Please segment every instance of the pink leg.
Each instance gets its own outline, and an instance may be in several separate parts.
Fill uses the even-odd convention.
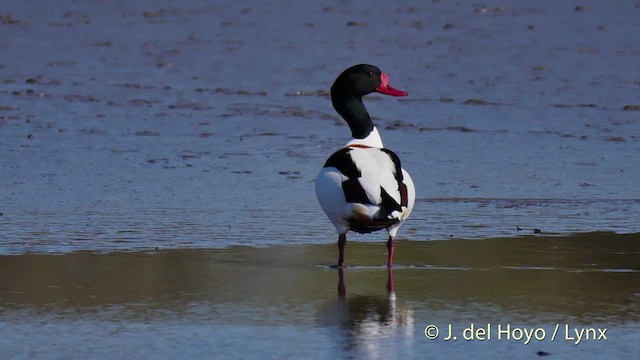
[[[387,289],[390,293],[395,292],[395,288],[393,274],[391,267],[389,267],[388,270]]]
[[[344,280],[344,269],[339,267],[338,270],[339,279],[338,286],[338,294],[339,298],[344,298],[346,294],[346,288]]]
[[[388,258],[387,265],[390,269],[391,268],[393,264],[393,258],[395,251],[395,246],[394,237],[390,235],[387,243],[388,253]]]
[[[339,254],[338,267],[345,267],[344,254],[346,242],[346,234],[340,234],[339,237],[338,242]]]

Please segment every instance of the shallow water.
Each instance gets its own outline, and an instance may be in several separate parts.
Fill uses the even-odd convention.
[[[393,293],[388,292],[390,278],[384,266],[385,244],[352,243],[346,248],[350,266],[342,274],[329,266],[337,256],[333,245],[281,245],[265,248],[245,247],[211,250],[173,250],[144,252],[106,253],[76,252],[63,255],[30,254],[0,257],[3,276],[0,280],[1,325],[0,347],[5,358],[39,357],[82,358],[146,357],[154,353],[166,358],[211,356],[223,353],[225,358],[300,357],[390,358],[398,356],[443,358],[481,352],[483,357],[513,355],[532,358],[539,350],[558,358],[597,355],[606,359],[637,356],[640,324],[640,237],[602,233],[568,237],[433,241],[429,242],[399,241],[396,263],[392,273]],[[507,339],[504,333],[498,337],[498,326],[538,330],[538,339]],[[493,328],[493,338],[463,340],[463,330],[472,325]],[[573,328],[605,329],[606,339],[577,340]],[[423,335],[426,325],[438,325],[442,336],[430,341]],[[457,340],[445,341],[450,323]],[[552,341],[553,328],[559,323],[561,333]]]
[[[176,4],[140,1],[112,6],[34,1],[7,4],[1,37],[5,50],[0,58],[0,176],[1,253],[136,249],[333,242],[335,236],[316,203],[312,181],[328,155],[347,141],[348,131],[332,110],[325,91],[337,73],[354,62],[374,62],[390,74],[393,84],[410,92],[403,100],[372,95],[367,103],[388,147],[398,152],[416,182],[418,202],[411,219],[398,235],[411,240],[516,236],[538,229],[549,234],[600,231],[637,233],[640,214],[640,124],[637,106],[640,74],[636,42],[638,6],[637,2],[563,4],[542,1],[532,8],[499,4],[377,4],[386,11],[368,11],[364,3],[322,5],[214,4],[196,0]],[[266,20],[278,13],[278,23]]]
[[[470,260],[482,249],[559,242],[582,256],[592,240],[607,250],[607,241],[620,242],[619,253],[637,254],[634,241],[640,231],[640,75],[638,42],[640,4],[636,1],[509,4],[498,2],[331,2],[327,4],[183,1],[83,2],[10,1],[0,11],[0,264],[11,277],[31,268],[22,280],[2,275],[3,292],[2,331],[14,357],[99,357],[100,351],[147,356],[184,353],[204,358],[214,346],[230,357],[264,356],[264,346],[275,358],[300,349],[289,346],[317,338],[308,356],[369,356],[377,344],[354,335],[339,343],[344,334],[307,316],[297,320],[286,312],[290,307],[314,313],[324,301],[335,301],[336,270],[325,268],[332,260],[336,235],[317,204],[312,182],[327,156],[347,141],[348,130],[332,109],[326,91],[337,74],[354,63],[375,63],[390,75],[392,85],[411,93],[406,99],[371,96],[365,101],[388,147],[397,152],[416,183],[418,197],[413,215],[398,233],[406,250],[456,248],[456,255]],[[619,331],[611,347],[575,347],[585,354],[637,354],[638,314],[626,305],[637,305],[637,269],[625,257],[612,257],[595,272],[569,255],[563,266],[537,262],[535,257],[493,263],[495,279],[455,261],[449,266],[415,258],[396,270],[398,305],[414,312],[415,328],[424,327],[434,302],[460,304],[469,314],[435,312],[437,321],[494,321],[503,311],[526,325],[554,324],[547,311],[567,321],[595,324],[601,317]],[[536,355],[532,348],[510,343],[469,342],[454,347],[395,334],[381,343],[409,357],[448,352],[498,354],[513,351]],[[361,256],[356,266],[345,273],[349,294],[363,285],[364,309],[371,296],[385,302],[385,271]],[[14,288],[22,292],[53,268],[66,268],[70,269],[41,279],[40,290],[71,280],[80,271],[78,298],[44,292],[10,298]],[[143,276],[154,261],[173,259],[159,266],[167,277],[184,273],[186,284],[162,289],[165,278],[137,294],[144,280],[127,279],[127,275]],[[516,305],[522,298],[542,300],[526,284],[536,284],[551,294],[550,301],[583,303],[598,316],[579,315],[570,307]],[[262,272],[284,283],[295,301],[278,304],[273,294],[262,295]],[[350,246],[382,254],[384,234],[350,235]],[[515,286],[521,297],[500,300],[474,287],[487,280],[487,291],[501,294],[496,278]],[[243,273],[257,289],[237,289],[224,301],[202,289],[240,285]],[[111,287],[95,283],[99,300],[92,301],[92,277],[120,271],[125,279]],[[470,290],[429,297],[450,283],[468,284]],[[572,348],[549,343],[551,354],[574,356]],[[417,278],[434,278],[431,288],[412,290]],[[84,328],[96,347],[84,348],[86,338],[70,330]],[[255,266],[244,264],[248,255],[269,258]],[[627,302],[600,294],[610,288],[611,294],[626,293]],[[264,308],[238,298],[274,301]],[[294,261],[286,251],[290,246],[305,254]],[[33,346],[34,342],[57,347],[52,354]],[[81,298],[88,302],[60,308],[59,303]],[[549,272],[563,281],[550,291]],[[249,337],[256,340],[250,347],[239,347]],[[94,267],[93,260],[105,264],[105,271]],[[228,250],[230,261],[217,264]],[[131,286],[134,298],[121,294]]]

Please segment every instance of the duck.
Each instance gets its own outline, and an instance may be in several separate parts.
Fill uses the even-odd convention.
[[[374,65],[366,64],[359,64],[346,69],[337,77],[330,90],[330,94],[333,107],[346,122],[351,131],[351,139],[341,148],[330,155],[315,180],[315,191],[320,206],[338,233],[338,268],[345,267],[345,250],[347,239],[346,235],[350,231],[364,234],[384,230],[388,232],[387,251],[387,267],[392,268],[395,249],[395,239],[399,228],[407,220],[414,206],[416,194],[412,178],[402,166],[400,159],[396,153],[384,147],[381,136],[365,107],[362,98],[372,92],[397,97],[408,96],[407,92],[392,87],[389,83],[389,76]]]

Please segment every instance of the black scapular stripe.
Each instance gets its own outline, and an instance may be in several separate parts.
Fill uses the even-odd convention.
[[[349,148],[344,148],[337,151],[329,157],[324,166],[325,167],[334,167],[340,172],[348,178],[342,184],[343,191],[345,196],[345,200],[350,203],[361,203],[366,204],[370,203],[365,191],[358,180],[361,176],[361,173],[354,163],[349,153],[353,149]]]
[[[358,203],[367,204],[371,202],[367,196],[365,191],[362,187],[358,179],[349,179],[342,182],[342,188],[345,196],[345,200],[350,203]]]
[[[358,180],[361,176],[361,171],[358,169],[350,155],[351,148],[345,147],[333,153],[325,163],[324,167],[334,167],[349,179],[341,184],[347,202],[354,203],[371,204],[362,186]],[[385,211],[385,216],[396,210],[400,212],[402,206],[407,206],[408,200],[407,188],[403,181],[403,177],[400,159],[394,152],[388,149],[383,148],[379,150],[387,154],[391,159],[394,164],[394,176],[397,182],[401,200],[399,204],[381,187],[382,204],[372,204],[375,205],[380,205]]]
[[[386,217],[394,211],[402,211],[401,205],[394,199],[388,193],[384,188],[380,187],[381,191],[381,203],[380,205],[381,211],[380,213],[381,217]]]
[[[403,181],[404,180],[402,172],[401,162],[398,156],[392,151],[385,148],[379,149],[386,153],[391,159],[395,166],[395,178],[398,183],[398,190],[400,194],[401,201],[399,205],[402,206],[408,206],[408,193],[406,185]]]
[[[352,149],[348,148],[344,148],[337,151],[330,156],[325,163],[324,167],[334,167],[343,174],[350,179],[356,179],[360,177],[361,173],[354,163],[349,153]]]

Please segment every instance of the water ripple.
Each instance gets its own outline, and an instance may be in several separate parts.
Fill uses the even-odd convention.
[[[335,231],[318,208],[311,206],[286,212],[265,211],[261,208],[249,208],[234,212],[217,209],[206,210],[189,208],[151,209],[114,209],[110,211],[23,211],[4,214],[0,228],[3,234],[0,244],[0,254],[12,254],[32,252],[55,253],[84,250],[105,251],[180,248],[223,248],[235,245],[252,246],[267,246],[279,244],[299,244],[332,243],[336,240]],[[598,231],[610,231],[620,233],[640,233],[640,226],[634,219],[640,218],[640,199],[588,199],[584,200],[558,199],[438,198],[419,199],[410,220],[400,229],[399,238],[420,241],[454,238],[475,239],[532,235],[541,236]],[[348,239],[359,241],[383,241],[385,236],[382,232],[364,235],[351,233]]]

